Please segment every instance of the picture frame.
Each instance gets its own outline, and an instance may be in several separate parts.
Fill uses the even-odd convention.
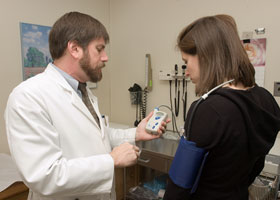
[[[48,64],[48,63],[52,62],[51,56],[49,50],[48,38],[51,27],[47,26],[26,23],[20,22],[20,34],[21,42],[22,64],[22,68],[23,80],[25,80],[39,73],[43,72]]]

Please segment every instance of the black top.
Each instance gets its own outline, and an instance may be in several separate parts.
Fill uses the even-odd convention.
[[[188,190],[181,188],[174,184],[169,178],[164,199],[167,200],[187,199],[198,200],[219,200],[243,200],[248,199],[248,187],[263,168],[265,156],[274,144],[277,134],[280,129],[280,110],[278,104],[270,93],[263,88],[256,86],[248,90],[235,90],[228,88],[221,88],[212,93],[206,100],[201,102],[196,111],[192,122],[190,134],[190,140],[196,142],[197,146],[208,150],[209,154],[203,169],[199,183],[196,192],[190,195]],[[196,102],[191,105],[185,125],[185,132],[187,127],[191,112]]]

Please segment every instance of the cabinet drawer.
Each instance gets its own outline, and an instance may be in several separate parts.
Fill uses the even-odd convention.
[[[170,160],[152,153],[151,153],[147,151],[142,151],[142,152],[139,159],[138,160],[138,164],[142,166],[148,167],[159,171],[164,173],[168,173],[169,167],[171,162]]]

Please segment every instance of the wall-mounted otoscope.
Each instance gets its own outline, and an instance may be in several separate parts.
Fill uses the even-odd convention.
[[[174,100],[175,112],[176,118],[179,114],[179,110],[180,94],[180,80],[179,82],[177,77],[178,75],[178,66],[179,65],[175,64],[175,96]]]
[[[176,63],[175,66],[170,70],[160,70],[159,73],[159,80],[164,81],[169,81],[170,91],[170,105],[172,112],[174,109],[174,114],[177,118],[179,114],[180,101],[182,100],[183,104],[182,102],[183,108],[182,113],[184,121],[185,121],[186,116],[187,98],[187,81],[191,80],[186,76],[186,72],[187,66],[183,64],[180,68]],[[182,85],[183,91],[181,94],[180,84],[181,85]],[[174,81],[175,91],[172,87]],[[174,127],[175,128],[174,124],[172,122],[173,127],[173,131],[175,130]],[[172,96],[174,93],[175,92],[174,98],[173,96]],[[181,98],[180,94],[181,95],[183,96]],[[174,106],[173,104],[174,101]]]
[[[186,77],[185,75],[187,66],[186,65],[182,65],[182,69],[183,83],[183,91],[182,95],[183,107],[183,118],[184,122],[186,118],[186,114],[187,98],[187,84]]]

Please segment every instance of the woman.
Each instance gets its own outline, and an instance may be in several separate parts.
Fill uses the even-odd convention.
[[[227,84],[211,93],[208,98],[200,103],[194,115],[191,125],[189,140],[195,142],[197,147],[205,149],[209,153],[202,171],[196,191],[190,195],[190,189],[181,188],[169,178],[164,199],[169,200],[183,199],[202,200],[220,199],[225,200],[243,200],[248,199],[248,188],[255,178],[263,170],[265,157],[273,145],[278,132],[280,128],[280,110],[278,104],[270,93],[256,84],[254,79],[255,71],[241,43],[238,33],[235,21],[231,16],[225,15],[217,15],[215,16],[204,17],[195,21],[188,26],[179,34],[177,43],[182,55],[183,60],[187,66],[186,74],[196,86],[196,94],[200,96],[226,81],[233,80],[233,82]],[[192,111],[196,102],[191,105],[189,110],[185,126],[186,131]]]

